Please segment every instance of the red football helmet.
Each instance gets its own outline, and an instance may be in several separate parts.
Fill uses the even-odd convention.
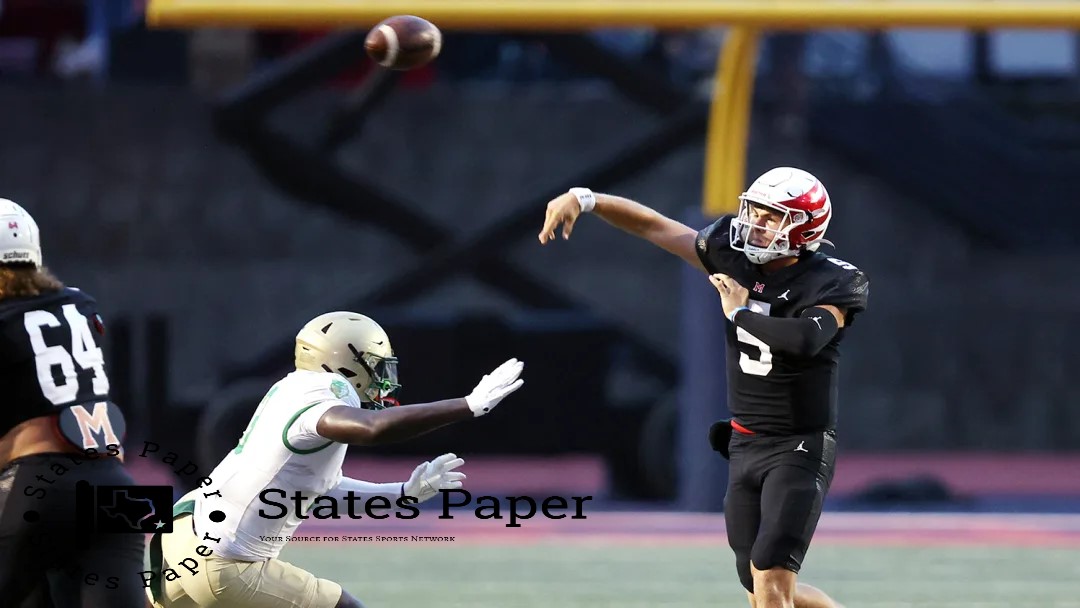
[[[757,178],[739,198],[740,204],[738,215],[732,220],[730,235],[732,248],[743,252],[754,264],[762,264],[774,259],[797,255],[805,249],[815,250],[823,243],[833,244],[823,239],[832,214],[830,198],[823,184],[816,177],[800,169],[788,167],[778,167],[770,170]],[[762,206],[782,214],[782,218],[775,228],[763,225],[751,218],[751,205]],[[772,237],[766,245],[755,245],[750,242],[752,229]]]

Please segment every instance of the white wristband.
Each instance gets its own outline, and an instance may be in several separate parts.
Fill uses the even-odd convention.
[[[579,203],[582,213],[589,213],[594,209],[596,202],[595,194],[590,189],[581,187],[570,188],[569,193],[575,196]]]
[[[746,306],[741,306],[732,311],[732,312],[727,319],[734,324],[734,320],[737,313],[743,310],[751,310]]]

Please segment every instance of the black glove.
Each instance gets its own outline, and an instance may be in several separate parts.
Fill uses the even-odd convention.
[[[709,442],[712,448],[719,453],[726,459],[730,460],[729,447],[729,443],[733,430],[731,424],[731,419],[724,419],[713,424],[709,430]]]

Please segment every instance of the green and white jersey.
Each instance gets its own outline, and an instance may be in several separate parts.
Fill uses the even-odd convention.
[[[311,509],[314,499],[337,485],[342,477],[342,465],[348,446],[319,436],[316,431],[317,422],[327,410],[335,406],[361,407],[361,401],[352,385],[337,374],[298,370],[286,376],[270,389],[258,407],[238,444],[210,474],[212,485],[195,489],[180,501],[194,500],[192,507],[196,531],[202,538],[205,534],[221,542],[206,541],[207,546],[219,556],[244,561],[258,561],[277,557],[286,542],[303,520],[297,516],[294,498],[296,491],[304,496],[304,510]],[[265,503],[260,497],[265,492],[270,501],[284,505],[287,509]],[[215,492],[221,495],[206,496]]]

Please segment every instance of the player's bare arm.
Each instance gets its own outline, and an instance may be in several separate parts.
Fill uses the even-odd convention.
[[[544,225],[539,234],[540,244],[546,244],[556,239],[556,232],[561,224],[563,240],[568,240],[576,222],[583,212],[591,212],[616,228],[650,242],[658,247],[683,259],[696,268],[705,271],[695,251],[695,242],[697,231],[642,204],[626,198],[608,194],[596,193],[582,189],[575,189],[554,199],[548,203]]]
[[[814,356],[831,341],[839,329],[844,327],[845,312],[833,305],[824,304],[807,307],[798,318],[786,318],[772,317],[755,313],[749,309],[749,291],[728,275],[714,274],[708,278],[720,295],[725,316],[733,323],[749,332],[770,346],[773,350],[804,357]]]
[[[511,359],[483,378],[470,394],[464,398],[450,399],[436,402],[373,410],[341,406],[328,409],[320,419],[316,428],[319,435],[337,442],[355,445],[377,445],[400,441],[424,434],[447,425],[483,415],[489,412],[508,395],[521,387],[524,381],[519,378],[524,364],[516,359]]]
[[[331,408],[322,416],[317,426],[318,433],[325,438],[352,445],[376,445],[397,442],[435,430],[444,426],[474,417],[464,398],[460,398],[374,411],[343,406]]]

